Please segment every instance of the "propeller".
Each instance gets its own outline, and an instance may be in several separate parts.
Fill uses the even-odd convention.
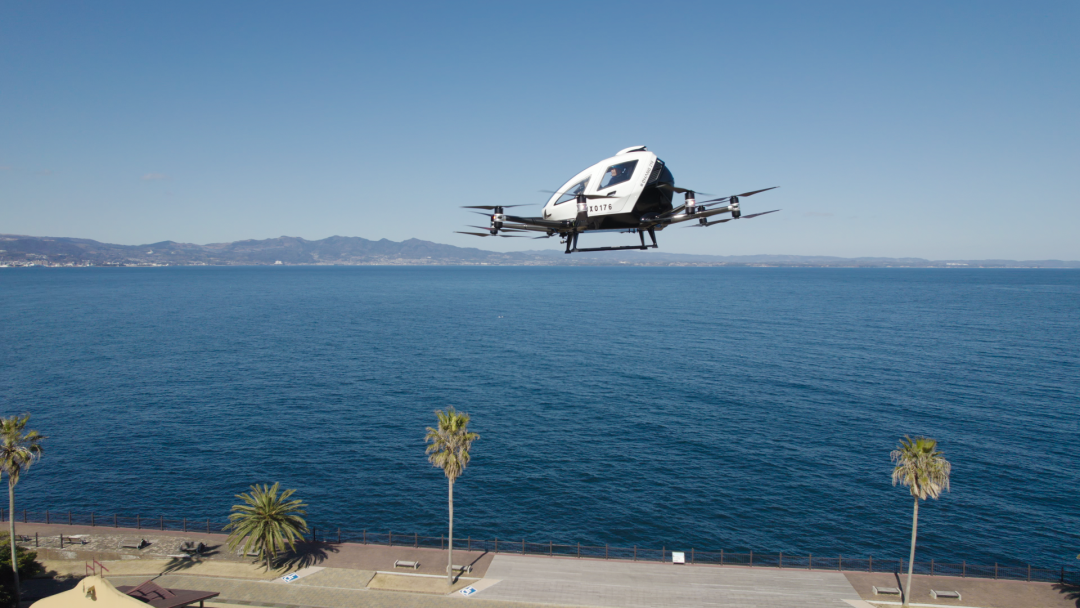
[[[533,205],[522,204],[520,205],[488,205],[466,206],[462,206],[462,208],[475,209],[482,209],[494,211],[495,209],[502,208],[522,207],[527,206],[531,206]]]
[[[613,198],[621,198],[616,196],[610,196],[598,194],[572,194],[572,196],[583,196],[587,199],[592,200],[592,199]],[[552,194],[562,194],[571,195],[571,193],[567,192],[551,191],[545,190],[541,190],[537,192]]]
[[[694,193],[706,196],[716,196],[713,194],[707,193],[692,189],[677,187],[673,185],[664,183],[660,183],[655,186],[656,188],[664,190],[668,190],[677,193],[683,194],[687,192],[694,192]]]
[[[499,234],[493,235],[489,233],[479,233],[471,232],[455,231],[455,233],[465,234],[470,235],[481,237],[490,237],[495,236],[503,238],[529,238],[522,235],[507,235]]]
[[[516,228],[499,228],[499,231],[512,232],[526,232],[528,231]],[[490,230],[490,226],[486,226],[468,225],[468,227],[477,228],[483,230]]]
[[[779,187],[771,187],[765,189],[724,197],[699,202],[698,205],[715,204],[729,201],[734,202],[738,202],[739,197],[747,197],[759,193],[778,188]]]
[[[745,215],[740,218],[727,218],[719,220],[691,225],[689,226],[685,226],[686,228],[701,227],[705,227],[730,221],[734,219],[751,219],[760,216],[776,212],[781,210],[774,210],[747,215]]]

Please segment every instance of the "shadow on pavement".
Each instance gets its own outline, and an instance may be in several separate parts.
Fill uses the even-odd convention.
[[[305,542],[296,544],[295,549],[285,553],[277,558],[274,566],[279,569],[295,570],[319,564],[326,560],[329,553],[336,553],[340,550],[331,543],[323,542]]]
[[[1059,584],[1061,583],[1052,585],[1052,589],[1064,595],[1066,599],[1074,602],[1077,608],[1080,608],[1080,585],[1066,584]]]

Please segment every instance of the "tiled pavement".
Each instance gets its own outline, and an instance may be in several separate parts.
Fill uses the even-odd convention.
[[[721,606],[735,608],[850,608],[851,604],[844,600],[859,600],[859,595],[842,573],[834,572],[688,566],[653,563],[636,563],[512,556],[496,555],[484,579],[501,581],[473,595],[474,599],[634,608],[658,608],[672,606],[699,608]]]
[[[218,592],[222,594],[211,602],[224,605],[254,605],[270,608],[341,608],[359,606],[370,608],[465,608],[463,602],[468,601],[458,596],[429,595],[358,588],[361,581],[365,584],[373,572],[328,569],[288,584],[262,581],[181,575],[166,575],[155,578],[155,582],[167,588],[189,588]],[[535,608],[536,604],[508,601],[481,602],[482,608]],[[142,583],[147,579],[143,577],[109,577],[113,585],[130,585]]]

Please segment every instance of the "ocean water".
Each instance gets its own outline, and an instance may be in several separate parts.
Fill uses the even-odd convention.
[[[730,268],[286,267],[270,268],[43,269],[0,270],[0,404],[3,414],[31,412],[33,427],[48,435],[46,454],[17,485],[17,509],[222,518],[250,483],[279,481],[308,503],[310,521],[325,526],[438,535],[446,531],[446,481],[425,459],[423,437],[435,409],[453,406],[470,413],[477,440],[471,465],[455,487],[456,535],[489,538],[859,556],[906,557],[913,502],[905,489],[891,486],[889,453],[904,434],[933,436],[953,465],[952,491],[920,508],[919,560],[1072,565],[1080,548],[1080,271]]]

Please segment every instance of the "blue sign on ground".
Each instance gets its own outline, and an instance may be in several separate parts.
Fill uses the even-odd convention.
[[[478,591],[474,588],[475,587],[470,586],[460,590],[460,593],[465,596],[470,596]]]
[[[281,580],[287,583],[291,582],[298,579],[300,575],[296,573],[292,573],[281,577]]]

